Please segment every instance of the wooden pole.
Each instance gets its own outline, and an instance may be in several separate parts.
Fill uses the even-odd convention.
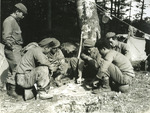
[[[144,0],[142,2],[142,6],[141,10],[142,8],[141,15],[141,19],[139,20],[143,20],[144,7]]]

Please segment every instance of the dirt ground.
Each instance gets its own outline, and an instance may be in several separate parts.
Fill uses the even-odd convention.
[[[67,84],[62,86],[58,88],[55,88],[51,87],[51,92],[55,95],[52,99],[46,100],[34,99],[26,101],[22,100],[23,99],[17,100],[12,98],[7,95],[5,91],[1,91],[0,94],[0,113],[150,113],[150,74],[149,72],[141,71],[137,71],[139,72],[134,72],[136,73],[136,77],[135,78],[132,82],[133,82],[130,92],[126,93],[120,93],[112,91],[108,92],[102,92],[99,94],[92,94],[91,91],[86,91],[83,87],[72,82],[72,81]]]

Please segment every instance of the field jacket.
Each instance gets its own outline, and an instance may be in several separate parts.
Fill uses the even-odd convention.
[[[4,44],[7,46],[12,45],[10,46],[17,45],[22,45],[23,43],[22,34],[21,36],[22,31],[21,31],[18,21],[15,19],[16,18],[11,15],[5,19],[3,23],[3,31],[2,36]]]

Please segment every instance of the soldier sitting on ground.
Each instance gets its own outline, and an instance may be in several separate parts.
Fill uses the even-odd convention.
[[[17,67],[16,82],[18,86],[19,86],[26,91],[26,90],[31,89],[35,89],[34,87],[35,83],[37,85],[37,89],[39,96],[40,99],[48,99],[53,97],[53,95],[47,93],[49,89],[50,79],[50,75],[51,77],[52,72],[56,70],[54,66],[53,68],[52,65],[49,61],[47,56],[45,55],[47,54],[52,50],[50,49],[55,48],[59,46],[58,43],[59,41],[55,39],[50,38],[46,38],[39,42],[39,46],[29,49],[23,56],[20,62]],[[28,97],[27,98],[25,93],[25,100],[32,98],[35,95]],[[32,94],[31,92],[30,94]]]
[[[56,44],[57,46],[56,47],[52,47],[49,53],[47,54],[46,54],[48,58],[48,59],[50,62],[53,68],[54,66],[55,68],[55,70],[53,70],[53,74],[50,76],[52,76],[51,79],[51,84],[55,86],[62,83],[59,82],[61,82],[61,78],[65,76],[66,72],[66,66],[67,66],[65,62],[65,58],[60,48],[59,49],[60,43],[60,42],[54,38],[51,38],[51,40],[56,42],[58,44]],[[33,42],[32,42],[27,45],[21,50],[22,56],[26,53],[29,49],[34,48],[40,45],[37,44],[39,43]]]
[[[104,59],[102,63],[101,62],[100,67],[96,76],[96,78],[92,85],[96,86],[100,79],[102,82],[102,86],[98,89],[94,90],[93,93],[98,93],[104,89],[110,89],[109,79],[110,79],[118,86],[118,90],[124,93],[127,92],[128,92],[131,82],[132,78],[135,76],[132,65],[131,64],[128,58],[125,57],[125,56],[118,52],[110,49],[111,48],[110,44],[108,40],[104,40],[106,41],[99,41],[97,42],[97,46],[101,54]],[[117,88],[116,86],[115,88]]]

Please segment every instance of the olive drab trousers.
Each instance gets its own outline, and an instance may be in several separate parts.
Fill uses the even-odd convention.
[[[18,45],[13,45],[13,50],[8,49],[10,48],[5,47],[4,51],[5,53],[5,55],[9,65],[8,75],[6,80],[8,80],[6,82],[11,84],[14,85],[15,85],[15,81],[16,67],[19,62],[20,62],[21,58],[21,52],[20,52],[22,48],[22,46]]]
[[[122,72],[117,66],[112,63],[111,62],[110,66],[109,66],[107,71],[102,74],[100,73],[102,72],[98,72],[97,76],[100,80],[101,79],[104,77],[108,76],[109,77],[115,82],[122,85],[126,85],[131,83],[132,77],[126,72]]]
[[[48,86],[48,85],[50,81],[49,70],[47,66],[40,66],[38,67],[37,67],[32,70],[27,71],[24,73],[17,73],[16,75],[16,79],[17,85],[18,85],[24,88],[29,88],[33,87],[35,83],[37,84],[37,88],[40,90],[41,90]]]

